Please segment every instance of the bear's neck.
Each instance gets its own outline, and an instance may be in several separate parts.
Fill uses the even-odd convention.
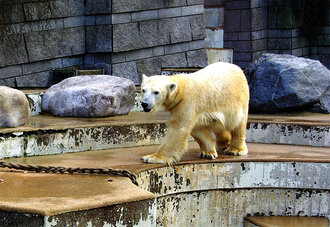
[[[177,82],[177,87],[176,89],[171,96],[172,97],[167,97],[167,98],[163,105],[164,106],[166,111],[172,111],[177,107],[178,107],[183,100],[182,91],[182,83],[181,85],[180,81],[175,80],[176,84]]]

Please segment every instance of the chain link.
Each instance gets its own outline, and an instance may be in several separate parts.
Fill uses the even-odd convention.
[[[50,166],[34,165],[27,165],[15,163],[9,163],[2,161],[0,161],[0,167],[19,170],[35,172],[40,173],[42,172],[47,173],[58,173],[62,174],[66,173],[71,174],[79,173],[92,174],[102,174],[118,176],[127,177],[136,185],[138,186],[138,184],[136,180],[136,175],[132,173],[127,170],[118,169],[106,168],[71,168]]]

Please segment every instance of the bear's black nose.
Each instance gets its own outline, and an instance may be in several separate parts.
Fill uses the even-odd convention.
[[[146,112],[150,112],[151,110],[152,109],[148,108],[148,103],[146,103],[142,102],[141,104],[142,106],[144,111]]]
[[[142,102],[141,104],[144,110],[145,109],[148,107],[148,103]]]

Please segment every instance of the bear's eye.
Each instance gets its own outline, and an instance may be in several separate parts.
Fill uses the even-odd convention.
[[[158,95],[159,93],[160,92],[156,91],[154,93],[153,91],[154,95]]]
[[[145,93],[145,89],[142,89],[142,93]]]

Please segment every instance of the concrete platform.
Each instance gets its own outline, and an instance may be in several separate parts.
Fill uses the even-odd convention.
[[[145,164],[140,161],[141,156],[154,152],[158,146],[150,146],[114,149],[47,156],[41,156],[10,159],[5,161],[27,164],[72,167],[86,167],[126,169],[138,175],[139,188],[127,178],[103,175],[30,173],[19,171],[12,172],[7,169],[0,169],[0,219],[5,220],[10,227],[22,213],[27,223],[43,223],[32,226],[90,226],[88,223],[95,223],[91,226],[117,225],[131,221],[138,226],[181,226],[190,223],[194,225],[205,224],[210,220],[216,226],[242,226],[244,217],[248,214],[254,216],[259,214],[324,216],[329,217],[330,181],[330,149],[301,146],[258,144],[248,144],[250,152],[247,156],[236,156],[220,155],[216,160],[207,160],[198,158],[199,151],[196,143],[190,143],[189,152],[185,154],[181,162],[172,167],[158,164]],[[200,211],[211,204],[215,207],[204,214]],[[262,201],[268,201],[266,206]]]
[[[132,112],[128,115],[104,118],[61,118],[48,115],[38,115],[31,117],[26,125],[15,128],[0,128],[0,159],[5,158],[78,152],[92,150],[160,144],[167,130],[166,124],[169,114],[164,112],[155,114],[151,114],[140,112]],[[330,147],[330,114],[297,113],[295,114],[269,115],[250,115],[247,130],[246,142],[277,144],[304,145],[322,147]]]

